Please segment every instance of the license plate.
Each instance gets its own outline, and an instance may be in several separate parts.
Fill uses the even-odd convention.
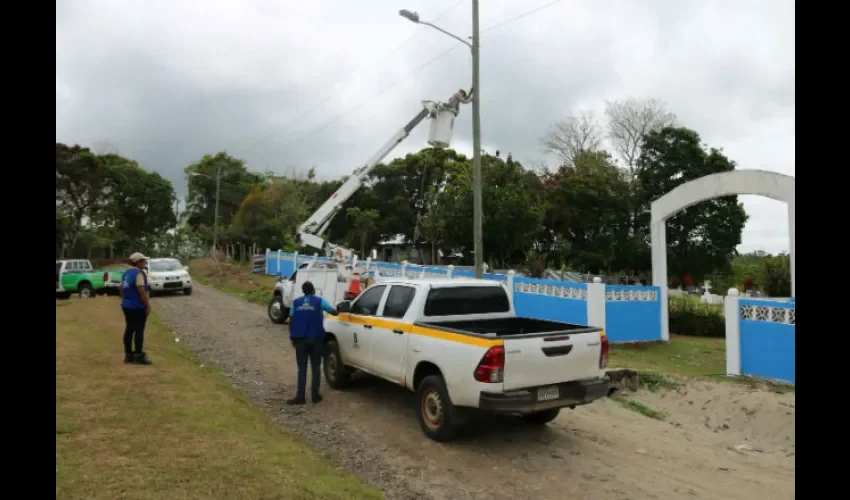
[[[550,387],[539,388],[537,391],[537,397],[538,401],[545,401],[554,400],[559,398],[559,390],[557,386]]]
[[[172,282],[168,283],[165,283],[164,286],[166,288],[179,288],[183,285],[182,284],[181,282]]]

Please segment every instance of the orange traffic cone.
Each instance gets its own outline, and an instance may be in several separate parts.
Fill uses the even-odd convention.
[[[344,293],[344,299],[348,300],[352,300],[358,296],[361,292],[360,273],[359,269],[357,269],[358,265],[352,272],[352,274],[349,280],[349,284],[348,289]]]

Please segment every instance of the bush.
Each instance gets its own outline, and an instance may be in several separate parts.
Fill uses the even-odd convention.
[[[671,333],[688,336],[725,338],[725,320],[722,305],[701,304],[697,298],[689,297],[669,297],[669,325]]]

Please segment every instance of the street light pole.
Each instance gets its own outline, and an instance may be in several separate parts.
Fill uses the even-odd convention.
[[[480,106],[479,33],[479,0],[472,0],[472,105],[473,149],[473,192],[474,212],[473,217],[474,221],[473,226],[475,277],[479,279],[483,277],[483,222],[482,189],[481,144]]]
[[[472,53],[472,90],[473,152],[473,207],[474,211],[473,220],[473,241],[475,269],[475,278],[483,278],[483,223],[481,153],[479,67],[479,0],[472,0],[472,44],[463,39],[431,23],[425,22],[420,20],[418,13],[404,9],[399,11],[399,15],[415,23],[425,25],[435,29],[459,41],[469,47]]]
[[[221,177],[221,166],[217,164],[216,179],[215,211],[214,216],[213,241],[213,258],[217,261],[217,233],[219,214],[220,187]]]
[[[215,201],[213,236],[212,257],[217,260],[217,231],[219,215],[220,186],[221,180],[221,165],[216,165],[216,175],[215,180],[216,184]],[[196,176],[205,177],[209,179],[213,179],[209,176],[199,172],[192,172],[189,176]]]

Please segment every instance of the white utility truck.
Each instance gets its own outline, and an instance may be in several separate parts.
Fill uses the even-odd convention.
[[[401,385],[416,393],[419,424],[430,439],[445,441],[454,438],[459,421],[459,411],[465,408],[521,415],[530,423],[545,424],[556,418],[562,408],[586,404],[607,396],[611,385],[605,371],[608,360],[608,341],[603,329],[516,316],[509,291],[504,283],[487,280],[461,279],[425,280],[386,278],[372,285],[351,302],[343,301],[337,307],[340,315],[325,318],[326,336],[324,370],[328,385],[335,389],[344,389],[352,374],[359,370]]]

